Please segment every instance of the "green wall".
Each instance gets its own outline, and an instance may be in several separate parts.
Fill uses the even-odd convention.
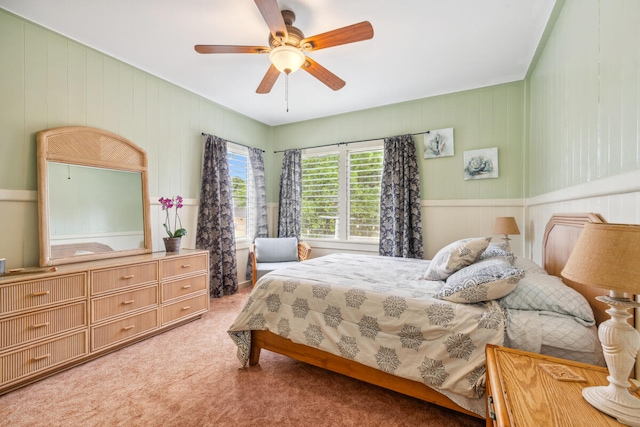
[[[523,197],[523,137],[524,86],[523,81],[428,98],[281,126],[274,127],[274,145],[277,150],[377,138],[454,127],[455,156],[423,160],[423,135],[414,136],[418,150],[421,181],[421,196],[422,200],[463,199],[506,199]],[[463,151],[492,147],[498,147],[500,175],[498,179],[463,181]],[[275,163],[268,181],[278,183],[282,154],[275,156]],[[278,192],[270,194],[270,200],[277,201]]]
[[[71,125],[96,127],[122,135],[146,150],[148,157],[150,198],[179,194],[188,199],[199,198],[201,178],[202,132],[214,134],[229,140],[266,149],[271,148],[271,127],[220,106],[184,89],[0,9],[0,217],[4,223],[3,237],[0,241],[0,257],[7,258],[8,267],[38,265],[38,240],[36,146],[36,132],[49,128]],[[153,225],[159,224],[151,212]],[[154,241],[160,241],[160,235],[154,235]]]
[[[270,141],[270,127],[222,107],[186,90],[4,11],[0,10],[0,96],[0,138],[3,154],[0,158],[0,189],[33,190],[37,189],[36,170],[35,133],[43,129],[68,125],[92,126],[117,133],[133,141],[147,151],[149,157],[150,195],[179,193],[188,198],[198,198],[199,190],[202,144],[201,132],[208,132],[230,140],[267,149]]]
[[[421,177],[421,196],[424,200],[519,199],[523,197],[523,126],[524,82],[517,82],[407,102],[277,127],[271,127],[225,108],[164,80],[0,9],[0,178],[0,217],[12,225],[0,241],[0,256],[11,259],[11,266],[36,265],[38,260],[36,147],[35,136],[39,130],[68,125],[91,126],[115,132],[133,141],[147,151],[149,163],[149,192],[151,197],[179,194],[193,201],[199,197],[202,144],[201,132],[208,132],[229,140],[265,149],[268,201],[277,202],[282,154],[273,154],[275,150],[383,137],[450,127],[454,128],[455,157],[423,160],[423,135],[416,136]],[[499,147],[500,178],[471,181],[463,181],[463,151],[490,147]]]
[[[423,179],[422,194],[423,199],[522,198],[523,86],[520,82],[429,98],[272,128],[228,110],[156,77],[6,12],[0,10],[0,93],[11,102],[0,104],[0,137],[5,155],[0,159],[0,188],[36,190],[35,157],[35,133],[40,130],[63,125],[85,125],[106,129],[123,135],[147,150],[150,162],[150,194],[180,193],[189,198],[197,198],[199,190],[199,164],[201,132],[206,131],[228,139],[266,149],[266,163],[268,170],[268,201],[277,202],[281,155],[273,156],[273,150],[371,138],[375,138],[449,127],[454,127],[455,156],[419,162]],[[500,179],[462,181],[463,151],[487,147],[499,147]],[[418,135],[416,141],[421,157],[423,135]]]
[[[636,0],[566,0],[540,57],[527,80],[527,93],[529,97],[529,129],[525,153],[527,161],[527,196],[532,197],[640,169],[640,2]]]

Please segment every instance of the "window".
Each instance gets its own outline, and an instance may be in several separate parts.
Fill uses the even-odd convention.
[[[334,237],[338,238],[339,202],[339,154],[335,153],[325,154],[326,155],[303,156],[302,163],[302,204],[301,233],[303,237],[311,238]]]
[[[251,170],[247,148],[232,143],[228,143],[227,150],[227,154],[231,179],[233,206],[235,236],[236,240],[248,239],[253,236],[252,225],[253,212],[254,206],[253,187]]]
[[[380,189],[383,161],[383,141],[334,146],[320,149],[311,149],[303,151],[302,166],[302,216],[301,233],[303,238],[318,238],[348,240],[360,240],[377,241],[379,237],[379,215]]]
[[[349,239],[369,239],[378,240],[380,219],[379,213],[383,158],[383,149],[365,151],[349,152]]]

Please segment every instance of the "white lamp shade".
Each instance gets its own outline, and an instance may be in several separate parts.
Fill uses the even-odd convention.
[[[289,45],[282,45],[271,50],[269,56],[272,63],[280,72],[287,74],[294,72],[300,68],[305,63],[305,55],[301,50]]]

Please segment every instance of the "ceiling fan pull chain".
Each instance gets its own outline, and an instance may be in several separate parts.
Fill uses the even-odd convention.
[[[289,73],[286,73],[285,76],[285,94],[286,108],[286,112],[290,111],[289,110],[288,99],[288,85]]]

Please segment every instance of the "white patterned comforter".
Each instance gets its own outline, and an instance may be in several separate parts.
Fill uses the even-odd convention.
[[[238,347],[238,356],[243,366],[247,364],[250,347],[250,330],[268,330],[295,342],[316,348],[398,376],[421,382],[451,397],[464,396],[464,400],[477,400],[485,394],[485,344],[503,345],[506,316],[496,301],[476,304],[460,304],[432,298],[443,283],[421,279],[430,261],[349,254],[334,254],[300,263],[296,266],[271,272],[258,281],[245,306],[228,331]]]

